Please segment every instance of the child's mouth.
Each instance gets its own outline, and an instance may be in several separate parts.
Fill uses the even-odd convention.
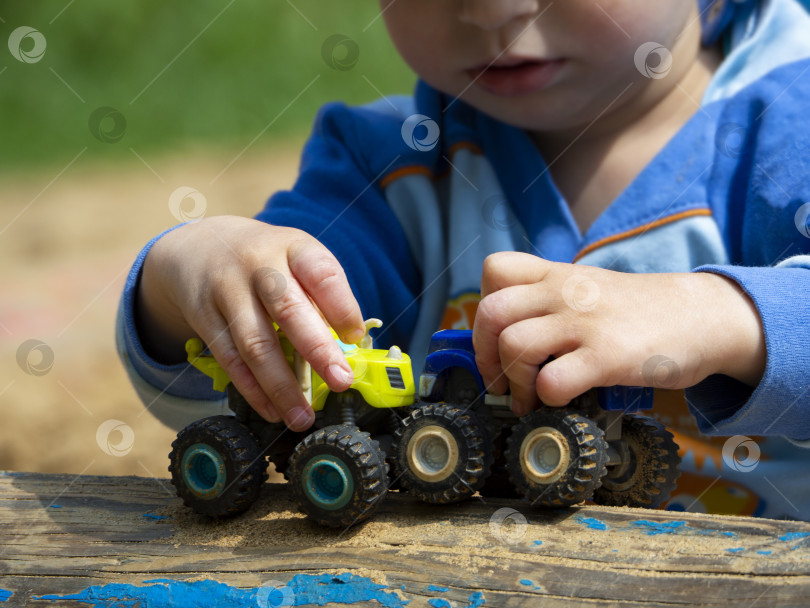
[[[527,94],[541,89],[548,85],[557,73],[565,61],[561,59],[555,60],[526,60],[508,64],[495,64],[470,69],[466,71],[475,84],[490,93],[500,96],[511,96]]]

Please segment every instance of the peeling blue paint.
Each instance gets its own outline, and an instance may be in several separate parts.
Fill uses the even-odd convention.
[[[672,534],[695,534],[703,536],[722,536],[732,538],[737,536],[735,532],[712,529],[700,529],[689,526],[685,521],[658,522],[647,520],[636,520],[630,524],[633,528],[645,530],[647,535]]]
[[[764,555],[768,555],[772,554],[772,551],[770,550],[759,550],[758,549],[757,554]]]
[[[459,608],[479,608],[485,604],[486,602],[481,592],[474,592],[469,596],[468,601],[469,603],[465,606]],[[452,608],[452,604],[448,600],[441,598],[432,598],[428,600],[428,604],[434,608]]]
[[[644,529],[647,535],[671,534],[675,534],[686,525],[686,521],[657,522],[646,520],[637,520],[630,523],[634,527]]]
[[[597,530],[607,530],[607,525],[603,522],[595,518],[586,517],[578,516],[573,519],[585,525],[590,529]]]
[[[14,594],[11,591],[3,589],[0,588],[0,602],[5,602]]]
[[[543,543],[543,541],[541,540],[534,540],[533,543],[538,546],[542,545]]]
[[[49,505],[49,508],[63,508],[62,505],[52,504],[53,505]]]
[[[349,604],[375,600],[385,608],[404,608],[408,603],[383,585],[374,583],[367,578],[346,573],[339,575],[311,575],[303,574],[295,575],[278,593],[265,598],[258,594],[265,588],[242,589],[212,580],[188,582],[163,579],[143,581],[145,586],[126,584],[110,584],[90,587],[76,594],[64,595],[44,595],[33,599],[52,600],[75,600],[89,604],[96,608],[133,608],[138,605],[144,608],[201,608],[211,606],[219,608],[256,608],[262,604],[266,606],[322,606],[331,603]]]
[[[142,515],[144,516],[142,517],[155,520],[161,520],[168,519],[168,517],[149,513],[146,513]]]
[[[791,541],[796,540],[810,536],[810,532],[791,532],[779,537],[779,540],[786,542],[790,542]]]
[[[445,592],[449,591],[449,587],[438,586],[432,584],[428,586],[428,591],[445,593]]]
[[[533,586],[534,584],[534,582],[528,579],[522,579],[518,582],[520,582],[520,584],[527,586]]]
[[[733,553],[738,553],[744,551],[744,548],[742,547],[738,547],[736,548],[728,548],[724,549],[728,552]]]
[[[724,531],[713,529],[698,529],[692,528],[688,525],[684,528],[684,532],[693,532],[698,535],[707,536],[705,535],[716,536],[735,537],[738,535],[734,532],[730,531]]]

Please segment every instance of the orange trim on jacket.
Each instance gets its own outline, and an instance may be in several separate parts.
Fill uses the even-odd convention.
[[[423,165],[411,165],[399,168],[385,175],[380,181],[381,188],[385,188],[398,179],[411,175],[425,175],[432,179],[440,177],[448,172],[446,171],[439,175],[434,174],[432,170],[428,167]],[[464,141],[454,143],[450,148],[449,155],[451,158],[461,149],[467,149],[476,154],[483,155],[481,148],[472,142]]]
[[[680,212],[667,217],[661,218],[649,223],[624,232],[612,235],[599,240],[583,248],[575,257],[573,261],[576,262],[589,253],[605,245],[629,238],[660,226],[693,216],[712,216],[711,210],[706,208],[700,208]]]

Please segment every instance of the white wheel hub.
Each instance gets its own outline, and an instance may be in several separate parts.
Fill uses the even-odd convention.
[[[428,425],[415,432],[408,443],[407,450],[407,458],[410,469],[417,477],[427,482],[436,482],[447,478],[455,469],[459,460],[459,449],[456,441],[452,434],[447,429],[437,425]]]
[[[549,484],[558,480],[568,468],[570,461],[570,452],[567,441],[560,431],[551,427],[538,427],[527,434],[520,447],[520,461],[523,472],[531,483],[540,484]]]

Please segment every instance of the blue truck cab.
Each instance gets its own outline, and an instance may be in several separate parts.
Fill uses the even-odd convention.
[[[434,334],[430,342],[429,349],[419,386],[419,396],[423,401],[468,401],[474,391],[479,398],[486,394],[486,388],[476,365],[472,339],[472,330],[443,330]],[[612,386],[596,388],[598,405],[604,410],[631,413],[653,409],[653,388],[626,386]],[[458,395],[459,387],[463,387],[464,395]]]

